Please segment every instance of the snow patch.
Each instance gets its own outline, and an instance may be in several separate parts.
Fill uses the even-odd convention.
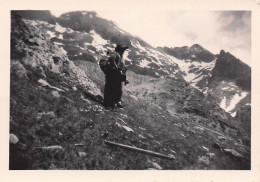
[[[86,11],[82,12],[83,17],[84,16],[88,15],[88,12],[84,12]]]
[[[65,45],[59,42],[54,42],[54,44],[62,46]]]
[[[228,101],[226,97],[224,95],[224,97],[221,102],[220,105],[220,107],[226,111],[227,112],[229,112],[232,116],[236,114],[235,112],[231,113],[230,112],[234,109],[239,102],[248,95],[248,93],[244,91],[237,93],[231,98],[233,99],[231,99],[229,104],[226,102]]]
[[[140,64],[140,67],[145,68],[146,67],[147,68],[151,67],[147,65],[150,63],[150,62],[144,59],[142,60],[141,60],[139,64]]]
[[[24,22],[33,26],[46,25],[44,26],[50,27],[54,27],[54,25],[47,23],[49,22],[38,20],[28,20],[24,19]]]
[[[221,102],[220,105],[221,108],[225,110],[226,106],[226,97],[224,97]]]
[[[50,37],[50,39],[54,37],[56,37],[54,32],[47,30],[47,32],[46,32]]]
[[[32,21],[28,20],[30,21],[26,20],[24,21],[26,22],[33,26],[37,26],[39,23],[36,21],[30,20]]]
[[[59,34],[58,38],[61,39],[63,39],[63,35],[61,34]]]
[[[66,30],[66,28],[62,27],[60,24],[56,23],[55,29],[57,32],[64,33]]]
[[[140,45],[140,44],[138,40],[137,42],[133,44],[131,42],[132,45],[138,49],[143,51],[146,52],[146,48]]]
[[[89,49],[88,51],[92,53],[92,54],[96,54],[94,51]]]
[[[85,48],[84,46],[84,48],[79,46],[76,46],[82,50],[87,50],[87,45],[88,47],[89,43],[84,43]]]
[[[232,115],[230,116],[235,117],[237,112],[234,112],[230,114]]]
[[[123,57],[124,59],[130,62],[132,62],[132,60],[128,58],[129,54],[129,51],[125,51]]]
[[[74,33],[75,31],[70,28],[66,28],[67,33]]]
[[[234,96],[231,101],[230,105],[225,109],[229,112],[234,109],[237,103],[244,98],[245,98],[248,93],[246,92],[241,92],[243,93],[238,93],[235,95]]]
[[[93,37],[93,40],[91,45],[95,47],[96,49],[101,51],[104,53],[101,53],[105,55],[104,52],[106,52],[107,49],[102,46],[106,45],[110,43],[108,41],[104,39],[98,34],[93,30],[90,32],[92,37]],[[87,45],[89,44],[85,43],[83,44]]]

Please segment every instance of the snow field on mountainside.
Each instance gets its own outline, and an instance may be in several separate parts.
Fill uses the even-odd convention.
[[[226,108],[229,113],[232,109],[234,109],[237,103],[241,100],[246,97],[248,93],[246,92],[243,92],[235,94],[231,101],[229,106],[227,107]]]
[[[244,91],[240,91],[242,92],[236,92],[236,93],[231,99],[227,99],[227,98],[228,97],[224,96],[220,104],[220,107],[226,111],[227,112],[228,112],[234,117],[236,113],[237,112],[230,113],[242,99],[246,97],[248,94],[248,92]]]
[[[147,61],[144,61],[146,62],[142,64],[146,64],[147,62],[152,63],[154,63],[160,67],[166,65],[161,62],[163,61],[167,64],[174,65],[176,64],[174,60],[176,59],[172,57],[167,55],[162,54],[160,51],[154,49],[141,46],[139,42],[137,40],[137,43],[135,43],[131,42],[132,46],[133,46],[138,49],[147,53],[147,56],[152,60],[151,62]],[[141,55],[141,53],[136,51],[137,55]]]
[[[110,44],[110,41],[108,41],[102,38],[99,34],[94,31],[96,30],[91,30],[90,33],[93,38],[93,40],[91,44],[88,45],[91,45],[96,48],[100,53],[101,51],[101,55],[105,56],[107,51],[107,49],[102,46],[109,44]]]
[[[221,102],[220,105],[221,108],[225,110],[226,110],[226,97],[224,97]]]
[[[146,52],[146,48],[140,45],[139,41],[135,42],[137,43],[133,43],[131,42],[133,46],[142,51]]]
[[[54,25],[48,23],[44,21],[26,20],[24,20],[26,23],[30,25],[39,27],[39,28],[44,25],[45,26],[49,28],[54,28],[55,31],[47,30],[46,32],[48,36],[49,34],[50,38],[50,39],[56,37],[60,39],[63,39],[63,37],[62,33],[66,32],[71,33],[72,33],[75,31],[69,28],[62,27],[61,25],[57,23]],[[58,37],[54,34],[57,32],[59,32],[60,33]]]
[[[207,63],[206,62],[202,62],[187,60],[182,60],[174,58],[173,61],[180,67],[181,71],[185,73],[185,75],[183,75],[184,79],[194,87],[200,90],[202,90],[201,89],[197,87],[197,83],[202,80],[202,79],[208,77],[208,79],[211,75],[210,71],[214,68],[216,61],[216,59],[211,62]],[[207,70],[209,72],[207,75],[203,75],[202,72],[203,70]],[[191,69],[195,69],[198,70],[194,73],[190,72]],[[198,74],[196,73],[197,71],[198,73]],[[204,92],[206,92],[205,89]]]
[[[236,91],[238,88],[234,83],[230,82],[222,81],[221,85],[222,84],[223,85],[222,90],[227,91]]]
[[[132,60],[128,58],[129,54],[129,52],[130,51],[126,50],[123,56],[123,59],[127,61],[132,62]]]

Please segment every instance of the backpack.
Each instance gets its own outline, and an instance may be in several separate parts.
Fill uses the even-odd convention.
[[[102,59],[99,61],[99,65],[101,69],[105,75],[108,73],[108,60],[104,59]]]
[[[111,53],[110,57],[106,60],[107,59],[102,59],[99,61],[99,65],[101,69],[104,73],[106,76],[110,70],[111,71],[112,68],[113,70],[113,64],[112,66],[111,62],[114,62],[116,57],[117,56],[119,56],[114,52],[112,53]]]

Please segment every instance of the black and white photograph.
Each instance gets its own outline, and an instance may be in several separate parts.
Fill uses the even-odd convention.
[[[251,172],[253,160],[260,161],[252,157],[253,143],[252,134],[259,131],[253,131],[252,122],[251,102],[254,103],[253,96],[252,72],[253,64],[252,57],[253,11],[247,8],[243,9],[204,10],[180,9],[155,9],[149,10],[124,8],[115,10],[111,8],[98,9],[92,8],[64,9],[60,7],[47,9],[15,8],[8,10],[10,27],[9,50],[9,75],[8,114],[8,171],[69,171],[73,170],[88,171],[165,171],[202,171]]]
[[[126,170],[130,169],[147,170],[151,169],[164,170],[199,169],[250,169],[251,101],[251,70],[250,66],[251,30],[251,11],[161,12],[152,12],[143,16],[138,11],[127,14],[129,22],[124,22],[125,16],[112,12],[78,11],[65,12],[29,10],[11,11],[11,72],[10,105],[10,169],[41,169]],[[136,16],[139,20],[143,27],[135,27]],[[152,22],[146,21],[146,16],[155,16]],[[123,27],[119,27],[122,20]],[[149,36],[144,35],[149,31]]]

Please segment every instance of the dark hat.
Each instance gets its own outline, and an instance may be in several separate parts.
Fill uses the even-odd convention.
[[[124,51],[129,48],[126,46],[120,45],[118,44],[115,49],[115,51],[118,51],[116,52],[120,51]]]

